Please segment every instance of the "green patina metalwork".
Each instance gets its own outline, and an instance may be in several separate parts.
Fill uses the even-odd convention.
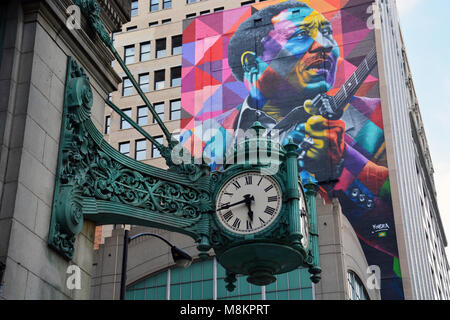
[[[172,159],[173,150],[180,150],[178,142],[173,139],[127,68],[116,52],[99,16],[99,6],[94,0],[75,0],[100,38],[114,54],[163,130],[168,141],[168,147],[157,144],[168,165],[168,170],[150,166],[125,156],[108,144],[90,119],[93,97],[88,77],[83,69],[70,57],[68,61],[65,97],[52,216],[49,238],[49,245],[69,260],[73,258],[76,235],[81,232],[84,219],[101,224],[132,224],[160,228],[188,235],[196,241],[200,257],[207,258],[209,249],[213,248],[219,262],[227,271],[227,289],[233,291],[237,274],[249,275],[248,282],[259,285],[265,285],[275,281],[275,275],[291,271],[301,266],[308,267],[313,282],[320,281],[320,274],[315,203],[317,186],[310,182],[306,186],[307,205],[310,217],[310,239],[308,249],[302,246],[301,222],[299,204],[299,175],[297,161],[296,145],[292,143],[283,146],[264,136],[264,128],[257,122],[252,128],[256,134],[237,144],[227,158],[237,159],[244,155],[245,161],[226,165],[222,172],[212,172],[205,163],[197,164],[191,156],[191,163],[176,164]],[[281,186],[283,198],[280,214],[269,227],[251,235],[239,235],[224,229],[218,221],[215,214],[216,197],[222,185],[235,175],[247,171],[267,171],[274,163],[278,169],[272,176]],[[123,116],[145,137],[153,142],[154,138],[128,117],[110,101],[105,102]],[[270,162],[262,155],[270,154]]]

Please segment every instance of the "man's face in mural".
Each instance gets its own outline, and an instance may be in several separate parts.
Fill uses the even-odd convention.
[[[286,9],[272,18],[273,29],[262,41],[264,52],[257,58],[258,64],[258,80],[252,79],[249,73],[245,73],[244,77],[251,96],[254,95],[260,107],[269,104],[275,106],[293,107],[302,104],[305,99],[311,99],[320,93],[327,92],[334,84],[337,62],[339,55],[339,49],[333,37],[331,24],[320,14],[316,11],[307,7]]]

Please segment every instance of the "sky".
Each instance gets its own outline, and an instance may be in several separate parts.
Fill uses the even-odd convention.
[[[400,18],[400,22],[418,101],[421,112],[435,172],[434,176],[436,187],[438,204],[446,235],[450,247],[450,195],[445,194],[450,191],[450,133],[444,130],[450,127],[450,34],[450,0],[396,0]],[[447,256],[450,260],[450,248],[446,247]]]

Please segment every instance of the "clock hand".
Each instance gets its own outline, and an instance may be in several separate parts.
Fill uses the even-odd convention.
[[[251,223],[253,220],[253,211],[251,209],[251,203],[254,199],[254,196],[248,195],[243,196],[245,197],[246,202],[245,202],[247,207],[249,211],[248,210],[248,215],[250,219]]]
[[[244,199],[244,200],[231,204],[223,206],[215,210],[218,211],[230,208],[237,205],[244,203],[248,200]]]

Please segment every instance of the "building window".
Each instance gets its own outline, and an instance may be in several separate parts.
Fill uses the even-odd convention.
[[[153,27],[157,25],[158,25],[158,21],[154,21],[149,23],[149,27]]]
[[[179,67],[175,67],[171,68],[170,75],[171,73],[171,87],[180,86],[181,86],[181,66],[177,66]]]
[[[205,15],[210,13],[210,10],[204,10],[206,11],[202,11],[201,10],[200,15]]]
[[[352,300],[370,300],[370,299],[364,286],[362,282],[358,276],[353,272],[348,270],[347,274],[348,286],[349,299]]]
[[[224,11],[224,7],[217,7],[219,8],[215,8],[214,11],[215,12],[217,12]]]
[[[150,60],[150,41],[146,42],[144,42],[140,44],[140,61],[146,61]]]
[[[136,140],[135,143],[135,159],[139,161],[141,160],[145,160],[146,158],[146,140],[144,139],[140,140]]]
[[[171,22],[171,21],[170,17],[169,19],[165,19],[160,22],[163,24],[167,24]]]
[[[163,39],[157,39],[156,42],[156,58],[161,58],[166,56],[166,38],[161,38]]]
[[[182,53],[182,37],[181,35],[177,35],[172,37],[172,55],[177,55]]]
[[[195,1],[197,0],[186,0],[187,5],[188,4],[197,2]]]
[[[186,15],[186,19],[194,18],[196,15],[196,13],[191,13]]]
[[[179,120],[181,117],[181,100],[179,99],[175,100],[170,101],[170,120]]]
[[[159,9],[159,0],[150,0],[150,12],[158,11]]]
[[[138,1],[132,1],[131,6],[131,16],[137,16],[138,14]]]
[[[119,152],[127,156],[131,155],[130,154],[130,143],[129,141],[127,142],[123,142],[119,143]]]
[[[160,103],[155,103],[153,106],[155,111],[158,115],[163,122],[164,120],[164,116],[165,112],[164,108],[165,110],[164,102],[158,102]],[[157,122],[155,118],[153,118],[153,123],[157,123]]]
[[[148,123],[148,110],[147,106],[141,106],[137,108],[137,124],[141,126],[147,125]]]
[[[228,292],[225,286],[226,271],[214,258],[204,261],[196,261],[188,268],[173,267],[164,271],[151,274],[149,277],[143,278],[126,289],[125,300],[164,300],[168,298],[172,300],[262,300],[262,287],[248,283],[245,276],[237,276],[236,287],[233,292]],[[306,268],[301,268],[284,274],[276,275],[276,282],[266,286],[266,299],[271,300],[314,300],[314,295],[310,276]]]
[[[168,9],[172,8],[172,0],[163,0],[163,9]]]
[[[105,119],[105,128],[104,132],[105,134],[109,134],[110,132],[111,117],[110,116],[106,116]]]
[[[121,118],[121,124],[120,129],[127,129],[131,128],[131,124],[126,120],[122,117]],[[131,108],[127,109],[122,110],[124,114],[131,118],[132,114],[132,112]]]
[[[156,158],[161,157],[161,153],[160,152],[153,143],[152,145],[152,158]],[[163,137],[161,136],[157,136],[159,137],[155,137],[155,139],[158,143],[163,144]]]
[[[127,27],[126,30],[127,32],[137,30],[137,26],[129,26],[131,27]]]
[[[155,80],[154,89],[156,90],[160,90],[165,88],[165,70],[159,70],[154,72],[155,76],[154,78]]]
[[[128,78],[123,78],[123,85],[122,96],[131,96],[133,93],[133,86],[131,80]]]
[[[249,0],[251,1],[246,1],[241,3],[241,6],[249,5],[250,4],[254,4],[255,2],[255,0]]]
[[[139,77],[139,85],[142,91],[144,92],[148,92],[150,91],[149,82],[149,73],[144,73],[146,74],[140,74]]]
[[[131,46],[125,46],[124,49],[124,60],[125,64],[129,64],[134,63],[135,50],[135,46],[133,45],[129,45]]]

